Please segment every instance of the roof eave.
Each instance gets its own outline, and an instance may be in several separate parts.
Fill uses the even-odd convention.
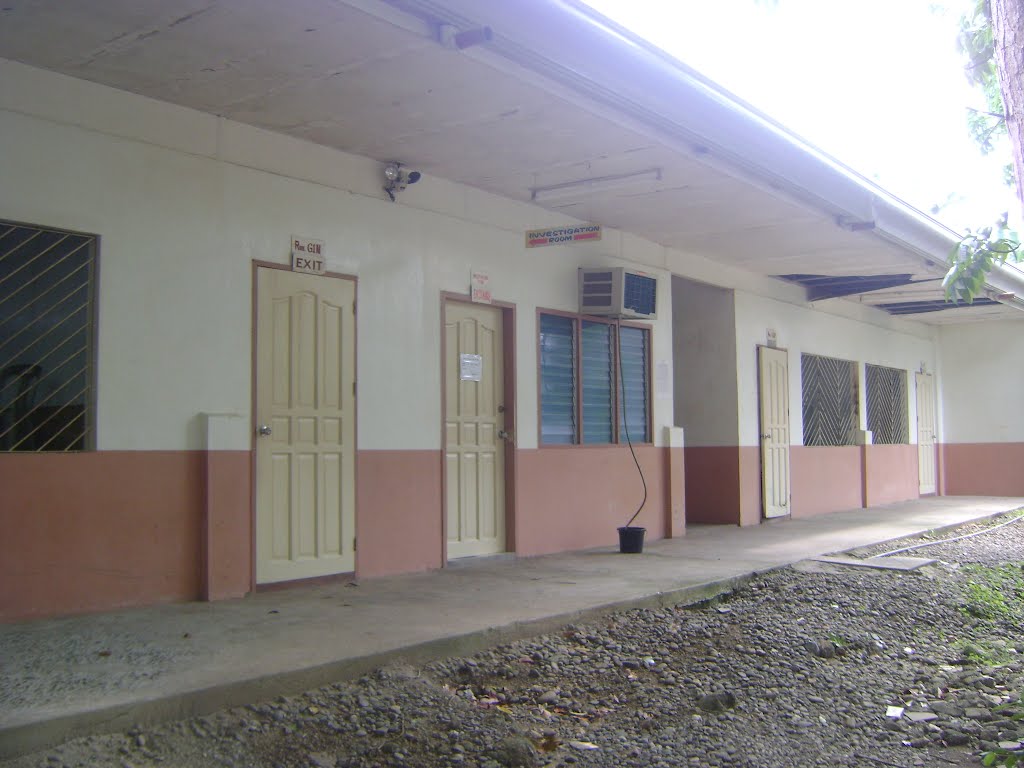
[[[922,257],[924,270],[941,276],[947,270],[949,255],[962,236],[871,181],[677,59],[578,0],[519,0],[516,4],[481,5],[475,0],[387,0],[389,5],[411,13],[430,24],[450,24],[461,30],[490,26],[494,34],[487,43],[462,53],[484,59],[502,58],[506,64],[567,88],[608,110],[615,111],[644,126],[680,152],[837,222],[863,225],[869,235],[885,240]],[[1024,297],[1024,273],[1008,265],[994,270],[989,280],[990,290]],[[363,5],[368,0],[346,0]]]

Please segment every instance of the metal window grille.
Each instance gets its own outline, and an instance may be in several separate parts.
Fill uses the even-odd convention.
[[[866,388],[867,428],[873,432],[873,442],[877,444],[908,444],[909,440],[907,373],[903,370],[868,364],[865,368]]]
[[[801,360],[804,434],[804,446],[839,446],[855,444],[856,430],[859,424],[856,364],[849,361],[803,353]]]
[[[93,447],[94,425],[93,421],[96,246],[96,236],[0,221],[0,451],[79,451]]]

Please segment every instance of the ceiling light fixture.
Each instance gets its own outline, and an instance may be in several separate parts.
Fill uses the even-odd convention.
[[[582,179],[547,186],[531,188],[531,200],[538,203],[550,201],[581,197],[598,192],[619,190],[640,184],[658,182],[662,181],[662,168],[652,168],[639,172]]]
[[[857,220],[852,217],[842,215],[838,215],[835,220],[837,225],[841,228],[850,232],[869,231],[875,229],[876,225],[874,221]]]
[[[470,47],[487,43],[493,40],[493,30],[487,26],[461,31],[451,24],[441,24],[437,30],[437,37],[442,46],[456,50],[463,50]]]

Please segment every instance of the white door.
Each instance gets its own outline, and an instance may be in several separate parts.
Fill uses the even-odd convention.
[[[762,473],[762,501],[764,518],[774,518],[790,514],[790,449],[788,355],[787,351],[768,347],[759,347],[760,440]]]
[[[504,382],[502,310],[484,305],[448,301],[445,310],[445,456],[448,559],[505,552],[505,499]]]
[[[917,397],[918,446],[919,458],[919,494],[933,494],[937,491],[936,476],[936,400],[933,374],[915,373]]]
[[[354,571],[355,538],[355,432],[354,281],[259,267],[257,274],[256,406],[256,538],[257,542],[256,579],[259,584]]]

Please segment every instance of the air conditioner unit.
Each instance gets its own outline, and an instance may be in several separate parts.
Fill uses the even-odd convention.
[[[579,268],[579,307],[582,314],[616,317],[626,319],[656,319],[656,299],[657,277],[640,271],[618,267],[601,268]]]

